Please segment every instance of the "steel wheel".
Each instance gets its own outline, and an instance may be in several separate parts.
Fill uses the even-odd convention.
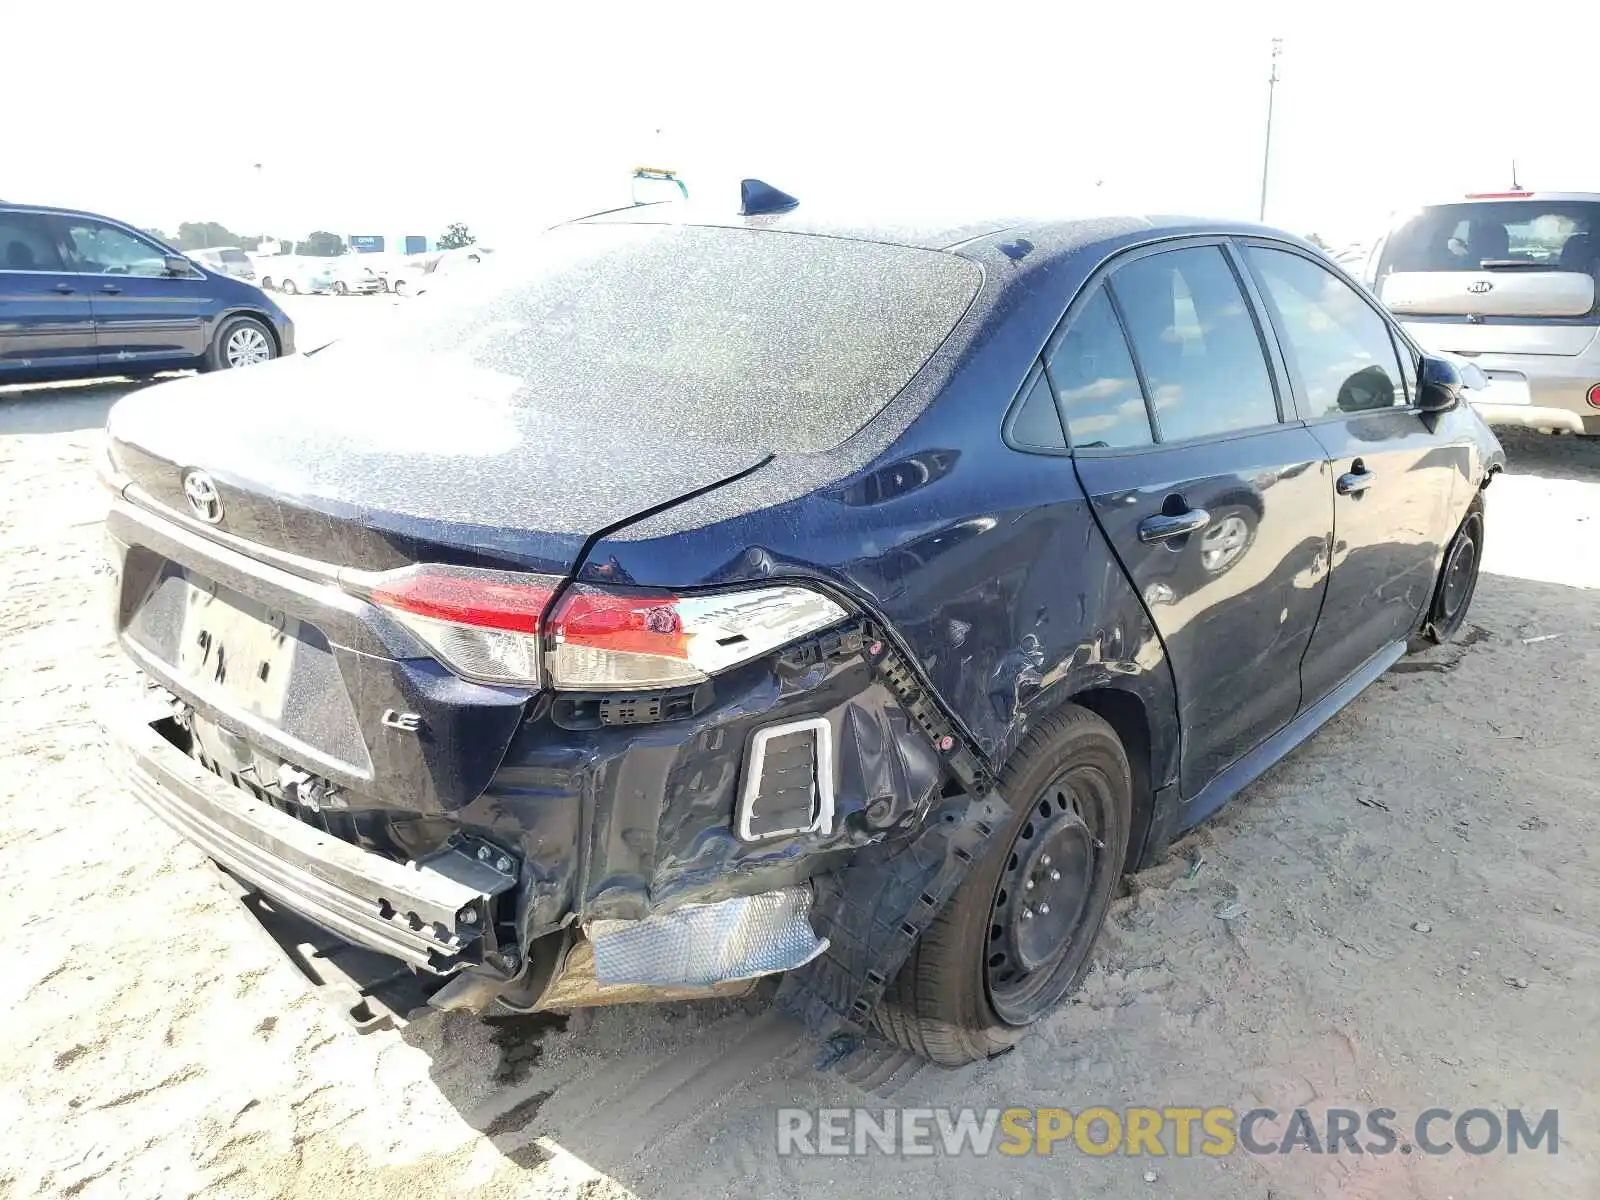
[[[1447,548],[1437,585],[1426,631],[1430,639],[1436,642],[1446,641],[1459,631],[1465,620],[1478,580],[1483,544],[1484,525],[1481,504],[1474,504]]]
[[[1084,929],[1097,888],[1103,885],[1103,873],[1115,869],[1107,859],[1103,832],[1114,802],[1111,783],[1097,767],[1085,764],[1068,767],[1048,783],[1032,800],[1030,812],[1018,830],[992,902],[984,967],[985,983],[994,1013],[1009,1025],[1028,1025],[1055,1006],[1071,985],[1071,971],[1062,970],[1076,942],[1095,933]]]
[[[266,334],[259,328],[251,324],[238,327],[229,334],[224,347],[224,358],[229,369],[257,364],[273,358],[273,348]]]

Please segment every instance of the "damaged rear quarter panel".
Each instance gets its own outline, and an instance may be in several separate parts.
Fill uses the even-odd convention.
[[[1027,274],[990,306],[966,337],[958,363],[915,419],[864,465],[850,467],[851,442],[830,455],[782,455],[747,479],[605,537],[592,547],[580,574],[588,580],[684,588],[807,576],[824,581],[885,622],[973,748],[998,772],[1042,714],[1092,688],[1122,693],[1138,701],[1149,759],[1135,768],[1153,793],[1175,778],[1179,741],[1172,675],[1148,614],[1103,539],[1068,456],[1024,453],[1006,446],[1001,435],[1004,413],[1076,289],[1102,255],[1099,250]],[[1129,843],[1137,855],[1145,830],[1136,826]],[[1135,820],[1148,825],[1148,805]]]

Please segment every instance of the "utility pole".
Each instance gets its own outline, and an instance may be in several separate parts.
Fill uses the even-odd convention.
[[[1272,38],[1271,69],[1269,77],[1269,93],[1261,187],[1261,195],[1258,219],[1264,223],[1267,199],[1270,162],[1273,110],[1275,87],[1278,80],[1278,60],[1281,54],[1282,38]]]

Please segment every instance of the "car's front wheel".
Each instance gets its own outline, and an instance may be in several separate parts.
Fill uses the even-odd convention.
[[[1455,636],[1464,624],[1478,582],[1484,538],[1484,513],[1482,492],[1474,499],[1466,516],[1447,547],[1423,632],[1429,641],[1442,644]]]
[[[280,287],[283,293],[289,295],[296,295],[298,292],[298,287],[294,280],[290,278],[286,278],[281,281]]]
[[[333,285],[333,290],[336,295],[343,296],[348,295],[348,288],[346,284],[342,281],[335,281]]]
[[[272,334],[265,324],[253,317],[239,316],[226,321],[215,336],[207,355],[207,367],[214,370],[239,368],[269,361],[277,356],[277,346]]]
[[[1132,808],[1131,772],[1123,746],[1111,727],[1097,715],[1073,704],[1040,720],[1007,764],[998,787],[1013,809],[1013,819],[919,940],[874,1015],[879,1030],[905,1048],[942,1064],[957,1065],[994,1055],[1010,1047],[1070,994],[1084,975],[1125,861]]]
[[[392,291],[399,296],[407,296],[411,294],[411,286],[405,279],[398,279],[392,282]]]

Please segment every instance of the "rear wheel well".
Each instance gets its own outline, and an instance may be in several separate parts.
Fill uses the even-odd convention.
[[[1093,712],[1111,725],[1122,744],[1129,763],[1132,788],[1132,810],[1124,872],[1134,869],[1143,851],[1154,809],[1154,794],[1151,778],[1151,742],[1149,722],[1142,702],[1135,694],[1114,688],[1093,688],[1072,696],[1069,702]]]

